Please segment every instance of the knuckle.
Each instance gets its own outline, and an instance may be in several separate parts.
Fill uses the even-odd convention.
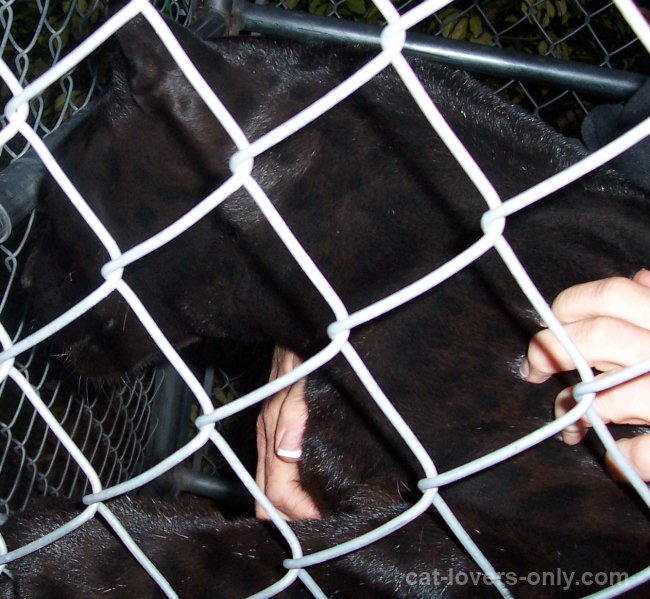
[[[561,321],[566,316],[581,308],[588,300],[595,310],[602,310],[602,307],[617,301],[627,293],[632,283],[629,279],[619,276],[615,276],[578,285],[568,288],[559,293],[552,304],[552,309]]]
[[[619,300],[627,294],[633,285],[632,281],[624,277],[617,276],[601,280],[597,282],[595,292],[601,304]]]
[[[635,467],[644,478],[650,478],[650,435],[644,435],[633,440],[630,447],[630,458]]]
[[[528,347],[527,358],[532,367],[538,368],[546,362],[546,358],[554,343],[554,334],[549,330],[544,330],[538,332],[532,337]]]
[[[605,279],[595,282],[594,287],[594,294],[596,299],[597,305],[601,306],[610,304],[619,300],[627,294],[632,283],[629,279],[617,276]]]

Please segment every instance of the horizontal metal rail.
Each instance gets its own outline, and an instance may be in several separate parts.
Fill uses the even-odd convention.
[[[512,50],[449,40],[441,37],[412,32],[407,34],[405,50],[409,53],[427,57],[448,65],[475,73],[528,82],[587,94],[609,100],[621,101],[629,98],[647,80],[645,75],[549,57],[531,55]],[[232,4],[227,0],[205,0],[204,10],[213,11],[221,15],[229,24],[229,30],[233,33],[246,31],[310,41],[339,42],[372,47],[380,45],[380,26],[286,10],[280,7],[254,4],[246,0],[235,0]]]
[[[451,41],[441,37],[411,32],[407,34],[405,50],[409,53],[427,57],[454,67],[476,73],[508,79],[514,79],[587,94],[610,101],[624,101],[639,89],[646,79],[645,75],[549,57],[535,56],[503,48],[489,47],[458,41]],[[245,0],[206,0],[197,14],[200,25],[198,34],[208,38],[220,35],[226,30],[235,33],[246,31],[310,41],[334,42],[376,47],[380,45],[380,26],[286,10],[275,6],[258,5]],[[0,243],[8,237],[13,226],[31,212],[35,204],[37,182],[43,165],[31,152],[0,173]],[[47,138],[47,145],[54,147],[70,125],[66,125]]]

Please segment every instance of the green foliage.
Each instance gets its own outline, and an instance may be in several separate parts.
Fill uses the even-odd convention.
[[[608,7],[606,2],[577,2],[573,0],[523,0],[518,3],[511,0],[484,0],[476,2],[457,2],[440,10],[431,18],[417,26],[414,30],[442,36],[448,39],[486,45],[500,45],[529,53],[565,59],[570,58],[596,64],[603,63],[603,47],[613,54],[628,43],[632,36],[630,29],[615,7]],[[313,14],[333,16],[377,24],[385,22],[371,0],[344,0],[338,3],[331,0],[283,0],[282,5],[289,9],[306,11]],[[631,70],[639,60],[627,55],[615,66]],[[406,10],[416,4],[401,2]],[[399,10],[401,3],[393,0]],[[584,5],[592,14],[585,13]],[[649,17],[650,12],[641,8]]]
[[[650,73],[650,59],[638,42],[633,43],[635,36],[617,9],[606,0],[489,0],[465,1],[461,0],[443,8],[430,18],[414,27],[414,31],[440,36],[452,40],[508,48],[529,54],[566,59],[644,73]],[[553,100],[560,92],[527,85],[525,89],[517,84],[510,84],[503,93],[514,103],[525,104],[534,110],[552,102],[557,102],[552,109],[545,108],[545,118],[571,134],[575,134],[584,113],[583,107],[588,101],[577,102],[570,93],[567,98]],[[371,0],[345,0],[341,3],[330,0],[282,0],[287,8],[378,24],[385,22]],[[392,0],[401,13],[418,3],[402,0]],[[650,11],[641,7],[646,18],[650,18]],[[490,81],[497,89],[503,82]]]
[[[440,34],[447,38],[506,47],[525,53],[612,67],[631,71],[650,72],[648,55],[637,42],[633,43],[635,36],[616,8],[604,2],[577,2],[573,0],[524,0],[516,4],[508,0],[485,0],[462,11],[452,6],[440,11],[437,16],[441,21],[431,21],[426,31]],[[510,84],[502,93],[511,101],[539,111],[544,118],[566,133],[577,135],[584,112],[584,106],[589,106],[588,99],[584,98],[579,103],[571,93],[561,97],[561,91],[527,85],[525,89],[518,84]],[[494,81],[495,88],[499,86],[499,82]]]
[[[414,30],[455,40],[490,46],[497,45],[532,54],[608,65],[617,68],[642,72],[650,72],[648,55],[631,42],[633,35],[618,11],[604,0],[487,0],[472,2],[468,0],[453,3],[418,25]],[[5,16],[13,14],[10,32],[17,48],[9,42],[1,56],[27,82],[32,81],[50,67],[52,63],[71,49],[92,30],[104,15],[108,0],[65,0],[43,4],[30,0],[17,0],[1,5]],[[86,90],[90,89],[88,72],[78,68],[74,75],[74,85],[51,86],[43,98],[42,107],[33,110],[48,127],[87,102]],[[289,9],[383,25],[383,18],[371,0],[282,0],[282,5]],[[188,0],[155,0],[158,10],[176,16],[187,12]],[[518,103],[530,102],[526,93],[511,86],[508,95],[511,100]],[[416,4],[407,0],[392,0],[401,13]],[[8,99],[8,90],[0,85],[0,106]],[[544,103],[547,91],[541,90],[539,100]],[[48,9],[44,20],[41,14],[44,5]]]

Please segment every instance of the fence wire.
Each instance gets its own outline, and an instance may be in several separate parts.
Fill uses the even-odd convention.
[[[594,381],[593,373],[550,310],[502,234],[506,217],[534,203],[617,155],[650,133],[650,117],[610,144],[566,170],[503,202],[439,113],[401,52],[405,31],[428,18],[447,3],[440,0],[429,0],[400,14],[388,0],[373,0],[386,23],[381,50],[365,67],[290,120],[257,139],[249,140],[183,51],[155,8],[144,0],[133,0],[63,59],[25,88],[1,60],[0,75],[13,96],[5,110],[7,125],[0,130],[0,145],[20,135],[32,144],[40,158],[108,252],[110,259],[101,270],[105,282],[70,310],[39,331],[26,336],[11,334],[9,324],[0,325],[0,377],[19,394],[29,400],[82,472],[92,492],[83,498],[88,507],[80,516],[37,541],[6,553],[1,561],[8,562],[54,541],[100,513],[169,598],[177,594],[133,541],[104,501],[140,487],[190,457],[207,443],[213,443],[268,514],[288,544],[292,557],[284,562],[288,573],[256,597],[273,596],[299,578],[316,597],[325,596],[305,568],[361,548],[409,523],[430,507],[437,511],[504,598],[511,593],[445,503],[437,488],[512,456],[553,435],[587,413],[597,433],[646,506],[650,507],[650,492],[621,455],[601,418],[590,408],[595,392],[650,371],[650,360]],[[393,65],[428,120],[482,194],[487,207],[481,222],[484,235],[459,255],[414,284],[352,314],[289,229],[251,173],[255,158],[328,110],[388,66]],[[377,317],[440,284],[494,247],[532,304],[571,356],[583,382],[577,387],[578,405],[563,417],[486,456],[448,472],[438,473],[434,462],[380,388],[347,338],[354,327]],[[123,250],[71,184],[39,137],[43,130],[28,123],[34,100],[139,13],[147,19],[192,85],[238,148],[230,162],[233,176],[179,220],[133,248]],[[327,329],[332,342],[290,373],[216,410],[200,382],[169,343],[136,294],[121,277],[125,268],[178,236],[241,188],[248,192],[284,244],[332,310],[335,319]],[[419,484],[422,494],[418,502],[402,514],[369,533],[318,553],[305,555],[298,539],[260,490],[215,426],[217,422],[258,402],[317,369],[339,354],[343,355],[375,401],[418,460],[425,474]],[[114,291],[121,294],[194,395],[201,416],[195,419],[197,433],[186,445],[143,473],[117,485],[103,481],[98,466],[59,423],[60,414],[49,407],[43,390],[16,360]],[[632,1],[616,0],[616,4],[646,49],[650,52],[650,29]],[[650,579],[650,566],[627,580],[627,587]],[[622,589],[613,587],[600,596],[612,596]]]
[[[621,16],[615,4],[608,0],[524,0],[518,3],[507,0],[471,0],[450,3],[417,24],[413,30],[453,40],[515,50],[528,54],[571,60],[611,68],[650,74],[650,60],[639,39]],[[485,78],[485,82],[510,101],[522,106],[569,135],[577,136],[583,118],[593,105],[593,99],[587,95],[516,80]],[[277,0],[276,5],[284,8],[337,18],[375,23],[386,23],[381,13],[370,0]],[[394,1],[398,13],[403,14],[420,4],[421,0]]]
[[[22,356],[17,367],[38,391],[46,404],[95,467],[104,486],[129,479],[143,468],[149,439],[157,424],[152,412],[161,376],[150,372],[125,380],[121,384],[99,388],[87,385],[71,374],[65,364],[47,358],[47,347],[38,352],[36,348]],[[69,497],[82,497],[88,490],[88,481],[32,406],[20,389],[3,379],[0,389],[0,515],[21,510],[33,495],[59,495]],[[18,82],[24,86],[40,76],[86,36],[105,16],[107,2],[103,0],[46,3],[0,0],[0,57],[9,67]],[[68,117],[88,103],[102,82],[96,61],[85,60],[29,102],[29,119],[34,130],[43,136],[55,129]],[[24,320],[25,300],[16,281],[33,222],[33,215],[0,249],[3,261],[0,267],[0,317],[11,338],[21,337],[30,324]],[[0,169],[27,149],[28,143],[22,136],[17,136],[0,145]],[[165,2],[168,13],[185,24],[192,14],[189,2]],[[3,79],[0,83],[0,104],[5,104],[11,94]],[[8,123],[3,115],[0,122],[4,126]]]
[[[0,56],[11,68],[21,85],[25,85],[38,77],[89,34],[105,16],[110,0],[72,0],[65,2],[34,2],[26,3],[22,0],[1,0],[0,5]],[[102,84],[102,74],[96,61],[87,60],[61,78],[56,85],[31,100],[29,105],[30,119],[36,131],[44,135],[55,129],[72,114],[84,107],[94,96],[98,85]],[[191,0],[157,0],[153,4],[182,24],[188,24],[192,17],[195,2]],[[27,145],[21,137],[11,140],[0,148],[0,168],[24,151]],[[6,99],[6,90],[0,90],[0,100]]]
[[[128,479],[143,468],[146,442],[152,422],[151,409],[157,384],[152,374],[144,374],[130,380],[125,378],[121,384],[100,389],[83,384],[77,377],[72,377],[64,364],[46,359],[47,351],[38,351],[34,348],[22,356],[16,367],[36,390],[68,434],[90,460],[104,484],[109,485]],[[4,379],[0,385],[0,515],[22,510],[30,498],[36,495],[59,495],[69,497],[82,497],[88,490],[88,481],[57,438],[38,415],[24,393]],[[23,318],[21,296],[14,283],[18,267],[18,258],[32,227],[33,218],[11,239],[17,242],[12,250],[6,245],[1,247],[4,257],[0,280],[5,290],[0,313],[4,325],[14,339],[23,335],[26,324]]]

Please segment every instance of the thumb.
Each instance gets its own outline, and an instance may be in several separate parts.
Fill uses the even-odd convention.
[[[300,459],[302,455],[302,442],[307,420],[307,409],[304,397],[305,379],[298,381],[291,386],[280,409],[275,438],[275,451],[278,458],[286,462],[294,462]]]
[[[617,445],[622,454],[631,464],[635,470],[644,481],[650,481],[650,434],[645,434],[629,439],[621,439],[617,441]],[[617,480],[625,481],[626,480],[608,453],[605,458],[607,466]]]

